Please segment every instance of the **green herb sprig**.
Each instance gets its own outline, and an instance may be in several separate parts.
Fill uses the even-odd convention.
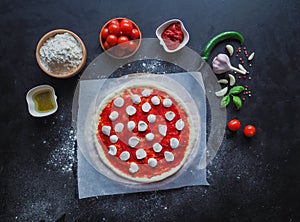
[[[242,106],[242,101],[239,96],[236,96],[245,90],[246,89],[242,86],[235,86],[231,88],[227,95],[224,96],[221,101],[221,107],[223,108],[227,106],[230,102],[232,97],[233,102],[237,109],[239,110]]]

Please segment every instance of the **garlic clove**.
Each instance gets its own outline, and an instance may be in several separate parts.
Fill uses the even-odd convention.
[[[216,96],[221,97],[225,95],[226,95],[227,91],[228,91],[228,87],[226,87],[216,92],[215,93]]]
[[[221,79],[217,81],[218,83],[223,84],[228,84],[228,80],[226,79]]]
[[[238,67],[240,70],[244,72],[245,75],[247,73],[247,71],[242,64],[239,64]]]
[[[253,60],[255,53],[253,51],[248,58],[248,62],[249,61]]]
[[[232,86],[234,85],[236,81],[235,77],[231,74],[228,74],[229,80],[229,85]]]
[[[230,56],[232,56],[234,51],[234,49],[232,45],[226,45],[226,48]]]

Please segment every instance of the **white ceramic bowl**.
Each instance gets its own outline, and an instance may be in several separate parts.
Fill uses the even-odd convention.
[[[36,87],[35,87],[28,91],[27,96],[26,94],[26,99],[28,106],[28,110],[31,115],[35,117],[41,117],[48,116],[56,112],[58,108],[57,100],[57,96],[55,94],[54,88],[49,85],[41,85]],[[50,94],[50,98],[53,103],[53,107],[50,109],[46,111],[40,111],[37,106],[37,105],[34,101],[34,95],[38,94],[39,93],[47,92],[47,90]]]
[[[189,39],[189,34],[185,28],[184,25],[181,20],[177,19],[172,19],[168,21],[159,26],[156,30],[156,35],[160,42],[160,43],[163,47],[166,52],[171,53],[175,52],[181,49],[188,43]],[[177,48],[173,50],[170,50],[166,45],[164,41],[161,36],[165,29],[170,25],[177,22],[178,22],[181,24],[181,28],[184,35],[184,39],[183,40]]]

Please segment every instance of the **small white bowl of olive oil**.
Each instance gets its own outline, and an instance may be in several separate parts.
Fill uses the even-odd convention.
[[[58,108],[57,100],[57,96],[55,94],[54,88],[49,85],[40,85],[29,90],[26,96],[26,100],[28,105],[28,109],[30,114],[35,117],[42,117],[50,115],[56,112]]]

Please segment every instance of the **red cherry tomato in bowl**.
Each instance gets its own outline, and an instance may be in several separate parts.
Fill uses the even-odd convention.
[[[126,19],[123,19],[120,23],[120,31],[122,34],[123,35],[130,35],[132,28],[133,30],[133,26],[132,22]]]
[[[127,48],[127,44],[126,44],[129,40],[127,36],[121,36],[118,38],[118,42],[117,40],[118,46],[120,43],[120,47],[123,49]]]
[[[241,125],[239,120],[235,119],[232,119],[232,120],[228,122],[228,127],[231,131],[235,131],[239,130]]]
[[[106,43],[107,41],[109,45],[112,46],[113,46],[117,44],[117,41],[118,39],[116,35],[111,34],[107,36],[106,41]]]
[[[104,49],[107,50],[111,47],[107,41],[106,40],[103,44]]]
[[[140,34],[138,30],[139,29],[133,28],[130,33],[130,37],[133,39],[138,39],[140,36]]]
[[[256,128],[252,125],[247,125],[246,127],[245,125],[244,131],[243,131],[245,136],[248,137],[253,137],[256,133]]]
[[[108,27],[109,34],[112,34],[118,36],[120,32],[120,29],[119,24],[110,24]]]
[[[109,24],[109,25],[114,24],[115,24],[119,25],[119,21],[116,19],[114,19],[110,21]]]
[[[101,38],[106,39],[109,34],[109,32],[108,28],[104,28],[101,33]]]
[[[134,52],[137,48],[138,46],[136,42],[137,41],[132,40],[128,42],[127,47],[126,49],[130,52]]]

